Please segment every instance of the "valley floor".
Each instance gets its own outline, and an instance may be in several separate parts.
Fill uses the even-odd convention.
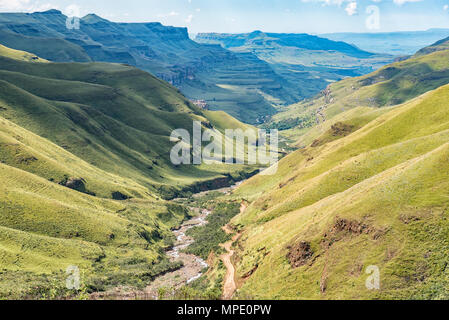
[[[183,266],[176,270],[168,272],[159,276],[142,290],[129,287],[122,286],[103,292],[92,293],[88,298],[92,300],[148,300],[171,299],[179,297],[187,287],[193,284],[193,288],[197,280],[204,276],[210,267],[208,263],[214,263],[219,260],[209,258],[207,262],[200,257],[185,251],[188,247],[195,243],[195,239],[189,234],[189,230],[205,226],[208,222],[207,220],[209,216],[216,214],[213,207],[209,208],[203,204],[203,200],[207,201],[211,193],[215,194],[212,197],[220,196],[228,194],[240,184],[241,182],[233,186],[213,191],[206,191],[196,194],[191,197],[198,206],[188,208],[194,213],[194,217],[182,223],[180,227],[176,228],[172,231],[176,239],[174,246],[166,253],[172,263],[177,263],[182,262]],[[231,248],[233,244],[239,237],[241,233],[237,233],[227,242],[219,245],[225,252],[218,257],[224,264],[227,271],[223,283],[223,291],[221,298],[225,300],[230,300],[236,290],[235,273],[235,269],[232,261],[232,257],[234,252]],[[235,233],[228,224],[221,228],[227,235],[231,235]],[[190,293],[189,299],[201,299],[205,297],[195,296],[195,291]],[[242,202],[239,212],[242,213],[247,207],[246,203]],[[184,203],[188,199],[175,199],[172,201]],[[212,199],[212,204],[216,201]]]
[[[182,262],[184,266],[174,271],[168,272],[158,277],[143,290],[134,290],[124,287],[119,287],[109,291],[91,294],[89,299],[96,300],[156,300],[167,292],[179,290],[183,286],[192,282],[201,277],[205,268],[208,268],[208,264],[200,258],[192,254],[188,254],[182,251],[194,242],[192,238],[186,235],[187,231],[193,228],[203,226],[206,222],[206,218],[211,213],[208,209],[190,208],[199,215],[184,222],[179,229],[172,231],[177,240],[174,246],[167,254],[172,262]]]

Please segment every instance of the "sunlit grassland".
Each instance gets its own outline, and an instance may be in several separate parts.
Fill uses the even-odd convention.
[[[317,111],[320,107],[326,118],[326,123],[319,117],[319,126],[305,128],[301,126],[293,127],[283,133],[292,140],[296,140],[299,147],[307,146],[333,124],[347,111],[357,108],[361,117],[366,117],[362,114],[364,109],[368,114],[372,110],[393,106],[407,101],[429,91],[449,83],[449,70],[446,62],[449,55],[449,51],[443,50],[424,55],[417,55],[405,60],[388,65],[368,75],[355,78],[349,78],[329,85],[330,96],[326,97],[321,94],[312,99],[293,105],[273,117],[273,123],[280,122],[285,119],[293,119],[307,116],[317,119]]]
[[[0,50],[0,292],[0,298],[61,298],[79,293],[65,289],[66,269],[70,266],[77,266],[81,273],[82,292],[95,292],[121,286],[144,288],[158,275],[179,267],[179,263],[170,263],[165,253],[175,239],[171,230],[190,217],[189,209],[162,199],[191,194],[200,183],[209,183],[212,188],[216,179],[226,179],[230,183],[257,169],[251,166],[214,164],[176,166],[171,163],[170,150],[176,144],[169,139],[173,129],[185,129],[192,133],[193,121],[202,121],[204,130],[214,126],[220,134],[228,125],[235,129],[248,127],[224,113],[204,112],[194,106],[173,87],[142,71],[126,65],[99,63],[38,63],[43,61],[33,55],[6,49]],[[79,186],[69,185],[70,181],[76,181]]]
[[[448,279],[446,269],[449,224],[447,207],[449,203],[448,185],[449,135],[449,87],[445,86],[384,112],[379,112],[373,120],[348,135],[325,141],[330,133],[326,132],[317,140],[324,139],[324,144],[316,147],[309,146],[288,156],[280,162],[278,175],[269,178],[255,177],[246,182],[234,193],[233,197],[254,200],[246,212],[236,217],[231,223],[246,231],[238,245],[238,275],[251,274],[238,293],[238,297],[299,299],[432,299],[447,298]],[[298,268],[293,268],[287,258],[288,246],[303,241],[310,244],[312,257]],[[365,288],[366,268],[370,265],[379,266],[381,274],[381,290],[370,291]],[[357,226],[362,229],[338,229],[338,221]],[[355,123],[360,121],[355,114]]]
[[[191,132],[193,121],[209,122],[205,115],[188,102],[176,89],[142,71],[126,66],[110,64],[33,64],[13,61],[2,57],[2,69],[0,73],[1,116],[54,143],[86,162],[106,172],[132,180],[134,185],[119,191],[129,196],[138,197],[143,196],[141,191],[136,191],[135,184],[140,185],[154,193],[165,193],[167,197],[191,186],[200,181],[207,181],[222,177],[231,172],[237,174],[243,171],[251,171],[249,167],[235,166],[172,166],[169,153],[174,144],[170,139],[171,131],[180,128]],[[219,120],[226,126],[231,121],[229,116],[215,117],[215,123],[220,126]],[[96,188],[90,187],[90,191],[106,196],[101,187]],[[78,176],[87,180],[87,185],[93,180]]]
[[[25,52],[26,51],[15,50],[4,46],[0,44],[0,56],[2,56],[10,58],[16,60],[32,62],[39,62],[43,63],[48,62],[48,61],[37,56],[31,53]]]

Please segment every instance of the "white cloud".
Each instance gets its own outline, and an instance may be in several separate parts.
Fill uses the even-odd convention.
[[[345,9],[346,13],[350,16],[355,15],[357,12],[357,2],[350,2]]]
[[[341,6],[344,2],[348,2],[351,0],[301,0],[301,1],[306,3],[311,2],[318,2],[323,4],[324,5],[336,5]]]
[[[192,14],[190,15],[189,15],[185,21],[187,23],[191,23],[194,17]]]
[[[0,11],[7,12],[30,12],[43,11],[48,10],[54,8],[58,8],[58,6],[47,3],[41,3],[40,1],[28,0],[0,0]]]
[[[300,0],[305,3],[309,3],[313,2],[320,3],[324,6],[327,5],[335,5],[340,6],[345,3],[350,3],[355,2],[352,0]],[[409,2],[419,2],[424,0],[390,0],[392,1],[396,4],[398,5],[402,5]],[[374,2],[382,2],[382,0],[371,0]]]
[[[409,2],[419,2],[423,0],[393,0],[394,3],[401,6],[402,5]]]
[[[449,7],[449,5],[444,5],[443,8],[444,11],[448,11]]]
[[[157,15],[160,18],[172,17],[179,16],[180,14],[179,12],[171,11],[171,12],[167,14],[163,14],[161,13]]]
[[[315,2],[316,3],[321,3],[322,6],[329,6],[334,5],[340,7],[342,7],[342,5],[347,3],[346,7],[344,9],[349,16],[353,16],[353,15],[357,14],[357,12],[358,4],[356,0],[301,0],[302,2],[307,3]],[[371,1],[378,2],[383,1],[381,0],[373,0]],[[406,0],[393,0],[396,1],[408,1]]]
[[[76,5],[72,4],[73,5],[70,5],[63,10],[64,14],[69,17],[80,17],[81,15],[80,11],[81,11],[80,7]],[[110,15],[111,17],[111,14]]]

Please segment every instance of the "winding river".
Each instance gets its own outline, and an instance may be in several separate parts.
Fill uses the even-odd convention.
[[[171,261],[182,261],[184,266],[179,269],[165,274],[158,277],[142,291],[130,291],[125,288],[116,288],[115,290],[101,293],[96,293],[91,295],[91,299],[103,299],[126,300],[134,299],[145,300],[158,300],[161,289],[167,289],[175,290],[200,278],[203,274],[204,269],[208,267],[206,261],[194,255],[184,253],[183,250],[194,243],[194,239],[186,235],[187,231],[192,228],[205,225],[207,222],[207,218],[212,212],[206,209],[194,208],[189,208],[198,215],[186,221],[177,229],[172,231],[176,238],[176,242],[173,247],[167,253]],[[227,194],[239,186],[242,182],[233,186],[214,191],[221,192]],[[207,191],[194,195],[195,199],[206,195],[212,191]]]
[[[158,297],[158,288],[168,288],[177,289],[196,280],[202,276],[204,269],[208,267],[208,264],[202,259],[194,255],[181,252],[195,241],[185,233],[190,229],[205,225],[207,222],[206,218],[212,212],[203,208],[199,215],[183,223],[179,229],[173,231],[174,234],[177,240],[174,246],[167,254],[170,258],[171,261],[182,261],[184,265],[182,268],[159,277],[148,286],[145,291],[146,291],[150,298],[157,299]],[[190,208],[198,213],[201,210],[197,208]]]
[[[177,241],[174,247],[166,253],[172,261],[182,261],[184,265],[182,268],[159,277],[145,289],[152,299],[157,299],[158,295],[158,288],[164,287],[177,289],[198,279],[203,275],[203,270],[208,267],[207,262],[194,255],[181,252],[195,241],[192,238],[185,235],[188,230],[198,226],[204,226],[207,222],[206,218],[213,212],[206,209],[194,208],[189,208],[199,215],[183,223],[179,229],[173,231]],[[234,189],[238,187],[243,181],[229,187],[218,190],[214,190],[225,194],[229,194]],[[213,191],[207,191],[194,195],[195,198],[202,197]]]

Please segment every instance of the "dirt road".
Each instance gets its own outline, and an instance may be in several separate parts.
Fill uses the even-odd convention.
[[[174,247],[167,253],[171,261],[181,261],[185,264],[182,268],[165,274],[158,277],[143,290],[136,290],[126,287],[119,287],[103,292],[94,293],[90,295],[90,299],[95,300],[153,300],[159,298],[159,289],[164,288],[172,290],[177,289],[201,277],[204,268],[208,266],[206,262],[195,256],[181,252],[195,241],[186,235],[187,230],[207,223],[206,217],[213,212],[205,209],[195,208],[189,208],[198,214],[198,216],[184,222],[179,229],[173,231],[177,241]],[[236,289],[234,278],[235,276],[235,269],[231,262],[234,252],[231,248],[233,243],[238,240],[241,234],[237,234],[227,243],[221,246],[228,252],[221,257],[227,269],[223,299],[231,299]],[[234,232],[228,225],[222,228],[227,234],[233,234]],[[224,193],[232,191],[237,185],[232,187],[219,190]],[[246,202],[242,202],[240,212],[245,211],[247,206]],[[206,192],[201,195],[207,195]]]
[[[234,254],[234,250],[231,249],[233,243],[238,239],[239,235],[235,235],[232,240],[222,245],[221,246],[228,252],[220,256],[220,257],[224,264],[227,270],[225,278],[224,286],[223,291],[223,297],[222,295],[223,300],[230,300],[236,290],[235,275],[235,269],[233,264],[231,260]],[[227,233],[227,226],[222,229]]]
[[[231,300],[237,288],[235,281],[235,268],[232,262],[232,258],[235,252],[232,248],[233,243],[237,241],[240,237],[242,233],[238,233],[233,236],[232,240],[225,243],[225,244],[220,245],[228,252],[220,256],[220,257],[224,264],[227,270],[224,283],[223,293],[222,300]],[[227,225],[222,228],[228,234],[234,234],[234,232],[230,226]],[[240,209],[240,213],[244,212],[248,206],[246,202],[242,202]]]

